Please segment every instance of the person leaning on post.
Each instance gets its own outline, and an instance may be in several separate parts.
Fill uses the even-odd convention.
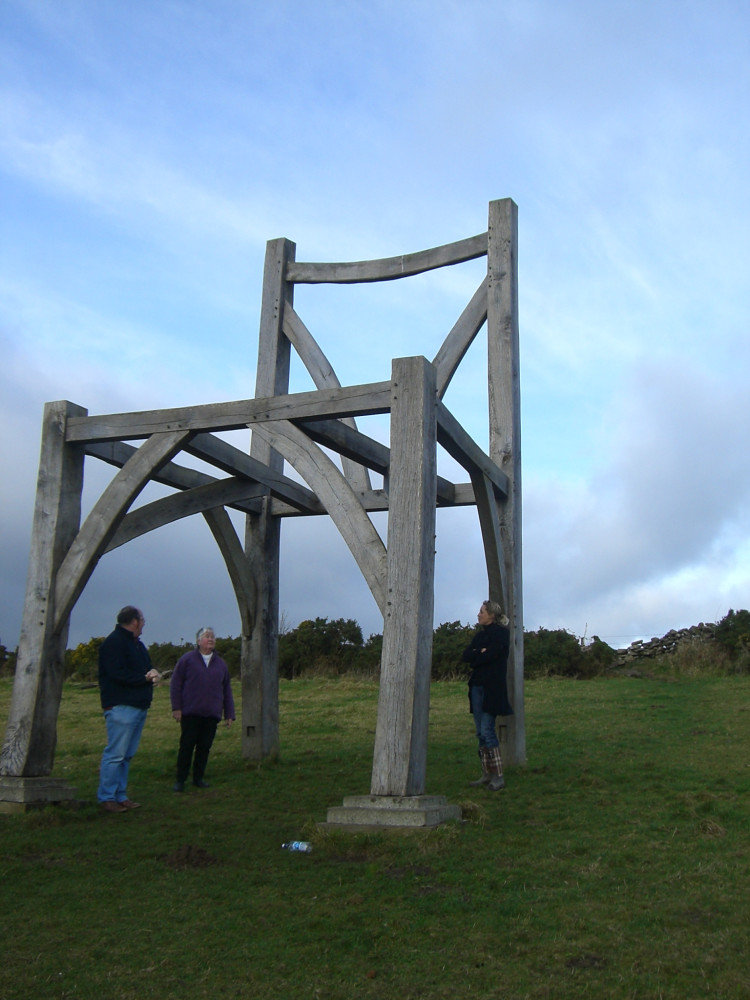
[[[470,709],[474,719],[482,774],[479,779],[469,784],[476,786],[486,786],[489,791],[499,791],[505,787],[500,747],[496,729],[496,717],[512,715],[513,711],[507,694],[507,665],[510,647],[509,620],[504,614],[500,605],[488,599],[482,603],[477,616],[477,621],[480,628],[462,655],[462,660],[471,665],[472,671],[468,681]]]
[[[215,634],[213,628],[201,627],[196,634],[196,648],[183,655],[179,660],[171,677],[170,692],[173,718],[180,723],[181,730],[174,791],[183,792],[192,765],[194,786],[201,788],[209,787],[204,778],[209,754],[222,713],[229,728],[236,717],[228,668],[225,662],[215,651]]]
[[[125,606],[118,614],[115,630],[105,639],[99,650],[99,669],[98,676],[101,702],[107,730],[107,743],[102,754],[99,785],[97,796],[103,810],[112,813],[122,813],[141,806],[128,797],[127,786],[130,763],[137,750],[153,695],[153,687],[162,677],[152,666],[147,649],[140,639],[145,623],[143,613],[135,606]]]

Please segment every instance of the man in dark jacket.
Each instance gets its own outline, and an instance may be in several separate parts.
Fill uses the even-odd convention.
[[[194,785],[199,788],[208,787],[204,777],[209,754],[222,713],[229,728],[236,717],[227,663],[215,652],[216,639],[213,628],[205,627],[198,630],[196,637],[196,649],[188,652],[179,659],[171,678],[170,689],[173,718],[182,726],[177,762],[175,792],[183,792],[192,763]]]
[[[115,630],[104,640],[99,651],[99,682],[101,703],[107,728],[107,744],[102,754],[98,800],[106,812],[119,813],[138,808],[140,804],[128,799],[127,784],[130,763],[137,750],[153,694],[153,684],[160,679],[160,674],[152,666],[146,647],[139,639],[146,621],[137,607],[126,606],[118,614]]]

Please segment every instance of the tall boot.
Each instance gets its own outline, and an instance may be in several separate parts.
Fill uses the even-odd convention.
[[[505,785],[503,774],[501,753],[499,746],[487,750],[486,765],[490,776],[487,786],[489,791],[496,791],[504,789]]]
[[[480,778],[474,781],[469,782],[469,785],[473,787],[478,787],[489,784],[491,777],[487,764],[487,751],[485,747],[480,747],[478,752],[482,769],[482,774]]]

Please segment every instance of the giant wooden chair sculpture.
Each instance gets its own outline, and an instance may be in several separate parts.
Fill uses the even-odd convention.
[[[255,399],[185,408],[95,416],[66,400],[45,406],[28,581],[11,708],[0,760],[0,802],[57,801],[73,793],[51,778],[70,613],[100,558],[108,551],[162,525],[194,513],[203,514],[223,554],[238,601],[242,631],[242,753],[248,760],[277,755],[279,743],[277,648],[280,524],[285,515],[329,515],[348,545],[384,617],[381,679],[370,795],[349,803],[345,818],[329,810],[329,822],[371,820],[371,809],[386,805],[390,823],[438,822],[453,809],[424,795],[433,614],[435,506],[476,504],[484,543],[490,596],[506,607],[513,631],[509,682],[516,713],[503,735],[508,762],[525,760],[522,647],[520,447],[517,292],[517,210],[510,198],[490,203],[487,233],[416,254],[380,260],[336,264],[296,262],[294,244],[283,238],[269,242],[265,262]],[[484,256],[488,272],[431,363],[420,356],[393,360],[391,381],[341,387],[329,362],[293,308],[296,284],[370,282],[397,279]],[[441,401],[457,367],[485,322],[488,342],[489,456],[478,447]],[[81,495],[85,457],[101,459],[119,470],[81,525]],[[357,430],[356,416],[390,413],[390,449]],[[455,484],[436,476],[438,443],[467,471],[470,483]],[[308,392],[289,394],[289,365],[293,346],[317,387]],[[150,479],[175,489],[172,495],[131,510],[132,503]],[[249,456],[214,434],[247,426],[253,431]],[[202,460],[226,475],[214,477],[175,462],[181,451]],[[388,510],[387,546],[373,527],[369,512]],[[246,514],[245,545],[241,543],[226,508]],[[372,489],[368,470],[384,475],[384,489]],[[283,474],[287,461],[308,485],[303,486]],[[328,456],[331,451],[342,457],[340,467]]]

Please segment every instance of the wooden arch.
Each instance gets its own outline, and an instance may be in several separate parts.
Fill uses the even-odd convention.
[[[521,578],[520,423],[517,287],[517,208],[510,198],[490,203],[487,233],[426,251],[387,259],[345,263],[304,263],[295,260],[295,245],[284,238],[268,242],[265,262],[255,398],[183,408],[92,416],[83,408],[65,401],[45,405],[28,580],[11,708],[0,760],[0,802],[5,782],[48,777],[52,771],[70,612],[104,553],[164,524],[195,513],[203,514],[222,552],[236,594],[242,625],[242,747],[245,758],[259,759],[279,753],[277,657],[280,523],[285,516],[328,514],[347,543],[384,617],[383,648],[371,796],[421,796],[424,791],[433,613],[435,507],[476,504],[483,538],[490,596],[506,607],[513,633],[509,678],[516,713],[503,732],[505,754],[510,763],[525,760]],[[329,361],[293,307],[297,284],[373,282],[398,279],[481,257],[487,258],[487,274],[431,362],[421,356],[393,360],[390,381],[341,387]],[[468,347],[486,323],[488,344],[489,454],[483,452],[444,405],[443,396]],[[87,456],[107,462],[119,470],[81,525],[83,470]],[[390,413],[390,448],[358,431],[356,417]],[[454,483],[437,476],[436,450],[438,443],[467,471],[469,483]],[[300,356],[316,388],[310,392],[288,393],[291,348]],[[131,510],[132,504],[149,480],[169,486],[174,494]],[[218,432],[249,427],[253,431],[249,455],[216,436]],[[204,461],[224,475],[211,476],[175,462],[181,452]],[[383,543],[368,514],[389,511],[387,545]],[[245,541],[240,540],[226,509],[246,515]],[[304,479],[304,486],[284,475],[285,461]],[[370,470],[384,476],[384,489],[372,489]],[[328,455],[339,454],[340,468]]]

